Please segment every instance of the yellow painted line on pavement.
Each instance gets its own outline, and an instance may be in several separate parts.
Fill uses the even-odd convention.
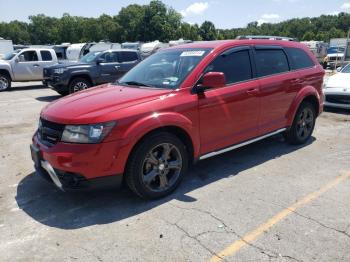
[[[220,261],[229,256],[231,256],[238,252],[241,248],[251,243],[255,240],[261,235],[272,227],[279,222],[299,208],[314,200],[324,193],[331,189],[346,179],[350,177],[350,172],[345,174],[344,174],[331,181],[327,184],[315,192],[311,193],[299,200],[289,207],[283,210],[274,216],[266,222],[258,227],[254,230],[244,236],[240,239],[234,242],[223,250],[218,253],[211,258],[210,262],[216,262]]]

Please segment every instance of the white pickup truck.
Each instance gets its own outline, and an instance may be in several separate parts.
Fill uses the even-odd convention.
[[[21,82],[34,81],[39,81],[43,80],[43,68],[58,63],[57,57],[55,51],[52,49],[39,49],[27,48],[19,51],[15,51],[4,56],[0,62],[0,91],[7,90],[11,88],[11,81]]]

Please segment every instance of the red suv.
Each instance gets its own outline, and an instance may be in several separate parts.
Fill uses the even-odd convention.
[[[282,132],[291,144],[303,144],[309,139],[313,131],[316,117],[322,112],[323,99],[322,88],[324,71],[307,47],[297,42],[277,40],[254,40],[239,40],[200,42],[166,49],[151,56],[132,69],[116,83],[102,85],[58,100],[48,105],[42,110],[38,130],[34,135],[31,150],[37,173],[45,177],[63,190],[83,188],[105,185],[117,185],[124,179],[128,186],[139,196],[147,198],[156,198],[164,196],[173,191],[179,184],[191,163],[217,155]]]

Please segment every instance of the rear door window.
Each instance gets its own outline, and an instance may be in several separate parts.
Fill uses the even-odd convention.
[[[309,56],[304,50],[297,48],[285,48],[290,60],[291,69],[294,70],[295,70],[312,67],[315,65],[311,58]]]
[[[226,80],[226,84],[231,84],[239,82],[246,81],[252,79],[252,71],[249,50],[243,50],[241,51],[233,52],[229,54],[223,54],[218,57],[207,67],[206,72],[224,72]]]
[[[130,62],[137,61],[138,59],[137,53],[135,52],[130,52],[124,51],[126,52],[119,52],[119,62],[123,63],[126,62]]]
[[[40,51],[41,57],[42,57],[42,61],[52,61],[52,56],[50,52],[48,51]]]
[[[289,71],[289,67],[288,62],[286,55],[282,49],[256,49],[256,53],[255,57],[256,61],[257,73],[259,77],[263,77],[265,76],[277,74]]]

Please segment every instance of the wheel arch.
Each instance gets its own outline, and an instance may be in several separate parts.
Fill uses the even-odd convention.
[[[318,116],[321,112],[321,101],[320,96],[316,89],[311,86],[307,86],[302,89],[299,92],[296,96],[287,114],[287,122],[288,126],[291,126],[295,117],[295,115],[302,102],[307,101],[311,103],[314,107],[315,108],[316,116]]]
[[[90,82],[91,85],[94,85],[94,81],[93,83],[91,76],[87,73],[76,73],[78,74],[73,74],[70,78],[68,84],[69,86],[73,80],[78,78],[82,78]]]
[[[162,126],[152,130],[143,135],[133,146],[131,150],[128,159],[130,156],[140,143],[146,139],[150,136],[161,132],[166,132],[174,135],[178,138],[183,142],[190,157],[190,163],[192,163],[194,159],[194,147],[193,142],[189,134],[182,128],[178,126],[170,125],[168,126]]]
[[[11,79],[9,80],[13,81],[12,77],[10,73],[7,69],[0,69],[0,74],[8,75],[7,76]]]
[[[142,141],[151,135],[158,132],[168,132],[179,138],[185,145],[190,157],[190,162],[196,161],[199,155],[199,137],[194,128],[191,121],[184,116],[172,112],[162,114],[155,119],[152,116],[138,121],[129,127],[120,138],[123,142],[120,148],[117,160],[116,166],[118,170],[118,173],[123,173],[127,164],[131,154],[139,144]]]

